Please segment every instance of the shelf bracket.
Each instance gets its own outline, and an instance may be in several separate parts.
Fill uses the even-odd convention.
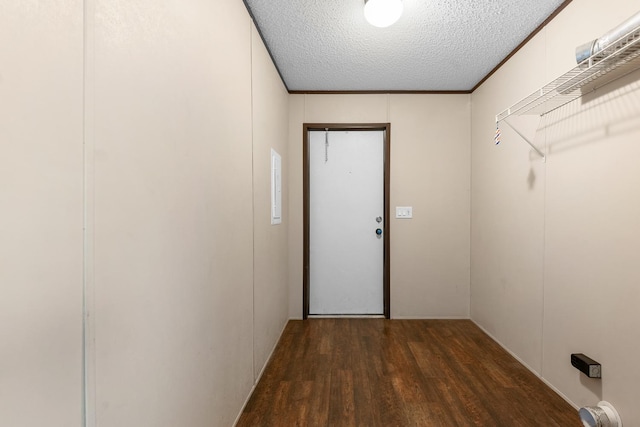
[[[544,163],[545,162],[546,164],[546,155],[539,149],[525,136],[513,126],[505,119],[504,118],[501,122],[506,124],[522,138],[542,159]]]

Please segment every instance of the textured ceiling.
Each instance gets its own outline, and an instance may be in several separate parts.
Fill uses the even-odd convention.
[[[363,14],[364,0],[244,0],[288,89],[294,91],[470,91],[558,8],[569,1],[557,0],[403,0],[404,11],[399,21],[387,28],[378,28],[366,23]]]

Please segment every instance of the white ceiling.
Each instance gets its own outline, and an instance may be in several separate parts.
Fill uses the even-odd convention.
[[[557,0],[403,0],[404,11],[399,21],[387,28],[377,28],[366,22],[363,15],[364,0],[244,0],[288,89],[293,92],[334,91],[470,91],[548,18],[557,9],[569,1]]]

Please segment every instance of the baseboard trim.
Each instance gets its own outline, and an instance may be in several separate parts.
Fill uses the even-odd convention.
[[[469,316],[423,316],[425,317],[419,316],[392,316],[391,319],[404,320],[470,320]]]
[[[537,371],[530,366],[516,354],[512,351],[499,340],[492,334],[474,320],[470,319],[471,321],[494,341],[513,357],[521,364],[525,367],[537,377],[546,385],[550,388],[563,399],[573,407],[578,411],[580,407],[577,405],[556,387],[543,377],[541,373]]]
[[[290,321],[295,319],[290,318],[285,322],[281,331],[264,364],[255,380],[233,424],[233,427],[235,427],[237,424],[256,387],[267,367],[272,358],[276,348],[280,341],[286,328]]]
[[[385,319],[383,314],[378,315],[376,314],[349,314],[329,315],[325,315],[309,314],[307,319]]]

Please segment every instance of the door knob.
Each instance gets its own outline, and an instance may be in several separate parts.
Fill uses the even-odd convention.
[[[376,230],[376,234],[377,236],[381,236],[382,234],[382,230],[381,228],[377,228]]]

